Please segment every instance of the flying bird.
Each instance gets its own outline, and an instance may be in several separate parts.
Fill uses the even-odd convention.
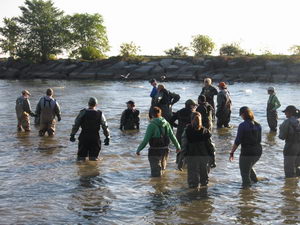
[[[130,75],[130,73],[129,73],[125,75],[120,75],[122,78],[127,79]]]

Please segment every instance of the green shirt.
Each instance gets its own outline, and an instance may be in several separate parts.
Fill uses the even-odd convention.
[[[139,152],[146,147],[152,137],[160,137],[161,135],[160,131],[159,126],[167,129],[165,129],[167,133],[166,135],[170,138],[173,144],[175,145],[176,149],[180,149],[180,145],[177,140],[170,125],[165,119],[161,117],[162,118],[156,118],[151,121],[147,128],[145,136],[142,142],[139,146],[137,150],[137,152]]]
[[[280,108],[281,105],[276,95],[275,94],[271,94],[269,97],[268,101],[268,105],[270,104],[273,108],[270,109],[274,111],[277,110],[279,108]]]

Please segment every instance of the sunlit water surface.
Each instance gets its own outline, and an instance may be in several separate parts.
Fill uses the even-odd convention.
[[[217,168],[210,173],[210,183],[208,189],[192,190],[187,189],[186,172],[180,172],[176,170],[174,147],[170,155],[168,169],[162,178],[150,178],[149,166],[146,148],[140,157],[135,155],[135,151],[144,134],[148,122],[147,115],[150,102],[149,95],[151,88],[148,82],[57,81],[49,80],[19,81],[0,81],[1,108],[0,119],[1,123],[0,148],[0,224],[182,224],[287,224],[300,223],[299,194],[298,179],[285,180],[283,176],[283,162],[282,151],[284,143],[268,131],[265,115],[267,96],[266,89],[270,84],[251,83],[251,84],[238,83],[228,86],[233,99],[232,129],[214,130],[213,136],[217,149]],[[263,154],[255,169],[262,180],[248,190],[242,190],[238,164],[238,153],[233,163],[228,162],[228,153],[234,140],[238,125],[241,121],[238,115],[238,108],[246,104],[254,110],[257,121],[263,125]],[[100,108],[106,115],[111,132],[111,145],[102,147],[101,154],[102,161],[96,162],[76,163],[77,143],[69,143],[69,134],[75,117],[79,111],[85,107],[90,96],[98,97]],[[33,126],[30,134],[16,132],[15,100],[23,89],[28,89],[32,92],[31,102],[33,109],[48,87],[52,87],[62,110],[62,120],[57,127],[57,132],[54,138],[38,137],[38,128]],[[118,129],[120,114],[126,108],[125,101],[134,100],[141,113],[141,132],[124,134]],[[197,82],[173,82],[166,84],[167,88],[181,95],[181,101],[175,105],[174,110],[182,108],[189,97],[196,100],[202,86]],[[289,104],[299,105],[300,90],[297,84],[277,84],[277,93],[282,103],[282,109]],[[284,118],[283,113],[279,113],[281,123]]]

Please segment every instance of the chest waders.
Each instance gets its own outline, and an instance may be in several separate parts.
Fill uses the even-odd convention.
[[[275,105],[272,104],[273,98],[274,100],[275,95],[272,95],[271,99],[270,100],[269,102],[268,100],[267,109],[267,119],[268,125],[271,130],[272,131],[276,131],[277,129],[277,125],[278,115],[276,110],[273,110],[275,106]]]

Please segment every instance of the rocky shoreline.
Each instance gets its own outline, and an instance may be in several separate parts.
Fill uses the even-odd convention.
[[[212,57],[200,58],[190,57],[180,58],[152,57],[144,58],[142,61],[124,60],[118,57],[113,57],[108,59],[96,61],[86,62],[66,59],[49,61],[45,63],[31,63],[13,60],[0,60],[0,79],[64,79],[68,80],[83,79],[117,80],[124,79],[121,75],[125,75],[129,73],[127,80],[148,80],[152,78],[159,78],[164,75],[167,80],[173,81],[180,80],[201,80],[206,77],[210,77],[215,81],[223,81],[252,82],[256,81],[263,82],[300,82],[300,62],[291,60],[277,59],[266,59],[259,57]]]

